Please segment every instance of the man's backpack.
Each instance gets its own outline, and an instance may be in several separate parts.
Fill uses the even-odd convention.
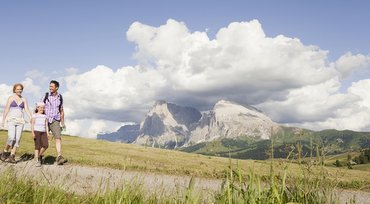
[[[59,112],[61,113],[61,109],[63,104],[63,98],[61,94],[59,94],[59,96],[60,104],[58,108],[59,108]],[[47,99],[49,102],[48,96],[49,98],[49,92],[46,92],[45,95],[43,102],[46,103]]]

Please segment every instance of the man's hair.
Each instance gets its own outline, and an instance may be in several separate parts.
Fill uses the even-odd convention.
[[[53,83],[58,89],[59,87],[59,82],[55,80],[51,80],[50,83],[50,84]]]
[[[17,83],[13,85],[13,92],[14,94],[16,89],[19,85],[23,91],[24,87],[21,83]]]

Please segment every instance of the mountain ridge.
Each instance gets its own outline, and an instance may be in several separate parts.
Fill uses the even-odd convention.
[[[171,149],[195,144],[201,142],[210,141],[222,138],[236,138],[242,136],[248,136],[263,139],[268,139],[271,134],[271,129],[278,129],[278,125],[274,122],[260,110],[251,106],[244,106],[231,101],[221,100],[217,102],[211,110],[202,113],[198,110],[192,107],[185,106],[181,106],[161,100],[157,100],[147,114],[139,126],[130,126],[126,128],[121,127],[117,132],[108,134],[99,134],[97,139],[105,139],[111,141],[118,141],[150,146],[167,148]]]

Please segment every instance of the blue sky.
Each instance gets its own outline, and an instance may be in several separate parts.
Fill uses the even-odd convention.
[[[75,67],[83,71],[88,70],[98,65],[103,64],[115,69],[128,65],[134,64],[132,57],[134,50],[134,44],[127,41],[125,37],[125,33],[131,24],[136,21],[154,26],[158,26],[166,22],[169,18],[185,22],[191,31],[208,29],[210,37],[220,28],[225,26],[234,21],[248,21],[257,18],[261,23],[267,35],[272,37],[281,34],[291,37],[297,37],[306,45],[317,45],[322,49],[330,51],[329,58],[334,60],[348,51],[355,53],[370,53],[370,47],[367,42],[370,35],[369,16],[370,3],[366,1],[292,1],[214,1],[206,0],[204,1],[41,1],[0,1],[0,66],[3,72],[0,76],[0,81],[11,83],[23,80],[23,73],[35,68],[47,72],[54,70],[62,70],[69,67]]]
[[[196,1],[73,1],[0,1],[0,86],[6,87],[18,82],[29,84],[25,91],[31,102],[36,102],[40,95],[47,90],[49,79],[60,79],[62,83],[61,92],[66,94],[66,106],[77,94],[81,101],[70,103],[69,120],[77,124],[82,123],[101,128],[91,129],[90,133],[76,131],[73,133],[94,135],[98,131],[111,130],[126,122],[139,122],[135,110],[141,114],[146,112],[154,100],[163,99],[185,105],[191,105],[200,109],[209,108],[219,99],[227,99],[256,106],[264,111],[276,121],[306,127],[329,128],[366,130],[370,129],[370,122],[357,126],[351,117],[370,110],[370,107],[363,106],[370,100],[361,94],[370,76],[370,48],[369,44],[370,28],[370,2],[357,0],[349,1],[298,1],[294,0],[276,1],[214,1],[208,0]],[[190,83],[195,74],[188,78],[169,78],[162,62],[167,62],[172,57],[159,55],[156,49],[150,49],[154,45],[163,46],[167,43],[156,38],[161,28],[165,31],[180,31],[183,22],[188,30],[182,34],[199,40],[198,31],[207,35],[210,41],[202,41],[205,47],[211,46],[213,40],[222,43],[215,36],[223,28],[234,33],[229,25],[234,22],[239,23],[235,29],[241,32],[245,27],[244,22],[259,32],[259,24],[267,38],[271,38],[278,42],[282,41],[276,36],[283,35],[290,44],[297,38],[302,44],[292,46],[285,52],[289,55],[307,51],[317,57],[304,61],[297,59],[301,64],[295,69],[303,69],[295,75],[303,74],[301,82],[285,76],[284,65],[288,67],[297,61],[283,61],[280,69],[270,66],[272,74],[274,70],[281,75],[265,77],[254,70],[238,73],[238,67],[230,74],[231,78],[242,73],[253,78],[263,80],[268,79],[269,84],[262,81],[252,84],[237,82],[245,79],[235,79],[235,84],[225,84],[221,88],[217,85],[204,88],[204,84],[199,84],[199,89],[195,89],[188,84],[176,84],[176,81],[189,79]],[[110,87],[118,94],[97,95],[89,96],[82,90],[88,90],[94,93],[101,92],[110,85],[91,82],[100,80],[125,81],[124,88],[115,90],[115,86]],[[140,75],[137,66],[142,66],[139,60],[155,60],[154,66],[160,71],[151,73],[150,77]],[[156,93],[142,100],[131,98],[143,92],[141,84],[146,84],[146,79],[157,83],[147,85]],[[317,94],[315,102],[311,95],[304,103],[297,97],[321,88],[326,91]],[[72,105],[88,104],[91,108],[81,108],[89,115],[77,115]],[[126,66],[134,68],[138,83],[130,82],[129,71],[121,69]],[[320,75],[316,75],[314,71],[321,62],[325,71]],[[217,69],[210,72],[204,72],[214,77],[208,84],[217,79]],[[202,66],[214,68],[200,61],[190,73]],[[265,54],[266,58],[260,57],[258,61],[270,60],[274,55]],[[243,55],[239,66],[253,66],[243,61]],[[247,54],[253,47],[243,47]],[[190,71],[180,66],[173,73],[179,70]],[[275,83],[281,85],[275,88],[268,85]],[[99,97],[106,98],[110,101],[99,101]],[[151,27],[157,31],[150,31],[143,29]],[[321,59],[316,63],[309,64],[317,58]],[[187,48],[181,48],[184,54],[188,52]],[[289,109],[291,113],[286,114],[282,111]],[[323,56],[319,51],[329,51]],[[201,51],[206,56],[209,51]],[[114,98],[121,99],[116,104]],[[337,60],[346,55],[343,61]],[[7,93],[0,93],[4,98]],[[164,78],[166,83],[160,85]],[[324,101],[324,105],[316,102]],[[343,103],[336,102],[339,98]],[[253,18],[259,21],[253,23]],[[132,38],[129,42],[127,35]],[[313,49],[310,45],[318,46]],[[169,38],[178,36],[164,36]],[[152,36],[148,40],[145,36]],[[125,106],[119,103],[130,104]],[[141,55],[135,58],[135,54]]]

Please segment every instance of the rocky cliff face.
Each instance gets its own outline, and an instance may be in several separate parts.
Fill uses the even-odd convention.
[[[215,104],[213,110],[203,114],[195,129],[191,132],[191,136],[188,141],[187,145],[191,145],[191,144],[223,138],[235,138],[243,136],[252,137],[260,139],[269,139],[272,131],[276,131],[279,126],[272,121],[272,120],[257,109],[250,106],[243,106],[229,101],[221,100]]]
[[[120,133],[123,137],[119,141],[163,148],[175,148],[183,146],[187,146],[201,142],[223,138],[252,137],[260,139],[266,139],[270,138],[271,132],[276,130],[280,127],[273,122],[270,118],[257,109],[250,106],[244,106],[229,101],[221,100],[215,104],[213,109],[202,114],[194,108],[190,107],[184,107],[162,101],[157,101],[141,123],[140,125],[123,128]],[[99,137],[104,139],[104,135]]]
[[[194,108],[188,107],[184,107],[158,100],[146,116],[145,120],[140,124],[140,131],[141,133],[134,143],[144,145],[156,146],[160,147],[169,148],[176,148],[183,145],[187,141],[190,136],[191,128],[197,123],[201,117],[201,113]]]

